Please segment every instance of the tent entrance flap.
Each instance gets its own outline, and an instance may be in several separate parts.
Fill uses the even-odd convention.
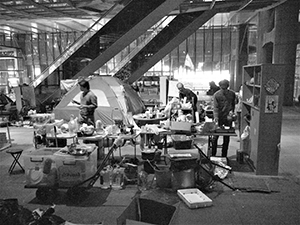
[[[96,89],[91,89],[91,90],[97,97],[97,103],[99,107],[111,107],[108,100],[106,95],[102,90]],[[80,91],[74,96],[73,100],[77,101],[75,102],[80,102],[80,97],[81,93]],[[76,104],[71,101],[71,102],[68,103],[68,106],[77,106],[77,104]]]

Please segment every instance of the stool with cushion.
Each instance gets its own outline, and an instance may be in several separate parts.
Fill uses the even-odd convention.
[[[8,171],[11,174],[13,171],[16,165],[17,164],[18,164],[23,172],[25,172],[24,168],[23,168],[19,162],[19,159],[23,151],[22,149],[8,149],[6,152],[6,153],[11,154],[14,159]]]

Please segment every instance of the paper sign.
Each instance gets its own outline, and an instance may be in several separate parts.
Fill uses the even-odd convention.
[[[265,113],[278,113],[278,95],[268,95],[267,97],[266,95],[265,109]]]

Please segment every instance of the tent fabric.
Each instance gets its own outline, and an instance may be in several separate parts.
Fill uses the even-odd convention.
[[[121,118],[125,124],[129,124],[128,115],[134,115],[143,112],[145,109],[143,102],[137,93],[133,90],[129,84],[124,83],[117,78],[110,76],[97,76],[89,80],[90,86],[91,91],[97,96],[98,106],[94,113],[95,121],[101,120],[103,124],[108,125],[113,124],[113,117],[115,118],[117,116]],[[80,102],[80,96],[81,92],[79,86],[77,85],[71,88],[62,99],[59,104],[55,107],[53,111],[55,115],[55,119],[63,119],[67,121],[70,119],[70,115],[79,116],[79,112],[78,105],[72,103],[72,99],[73,100]]]
[[[0,93],[0,105],[6,105],[10,103],[14,103],[13,102],[7,95]]]
[[[66,80],[61,80],[60,85],[60,89],[61,87],[62,92],[67,92],[72,89],[72,87],[76,85],[79,82],[76,80],[72,79],[68,79]]]

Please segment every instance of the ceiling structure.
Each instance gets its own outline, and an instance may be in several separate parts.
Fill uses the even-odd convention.
[[[101,17],[107,17],[112,16],[131,0],[0,0],[0,33],[6,33],[10,32],[15,33],[33,33],[56,32],[62,32],[85,31],[97,20]],[[213,7],[220,2],[225,2],[229,4],[234,4],[243,2],[242,7],[238,10],[255,11],[268,7],[273,7],[286,1],[287,0],[213,0],[187,0],[174,11],[174,14],[188,11],[203,10],[204,7]],[[109,15],[106,13],[110,11]]]
[[[0,33],[7,32],[24,33],[31,32],[35,33],[52,32],[60,32],[85,31],[98,19],[103,16],[109,16],[105,14],[112,6],[116,12],[122,8],[126,2],[123,0],[0,0]]]

